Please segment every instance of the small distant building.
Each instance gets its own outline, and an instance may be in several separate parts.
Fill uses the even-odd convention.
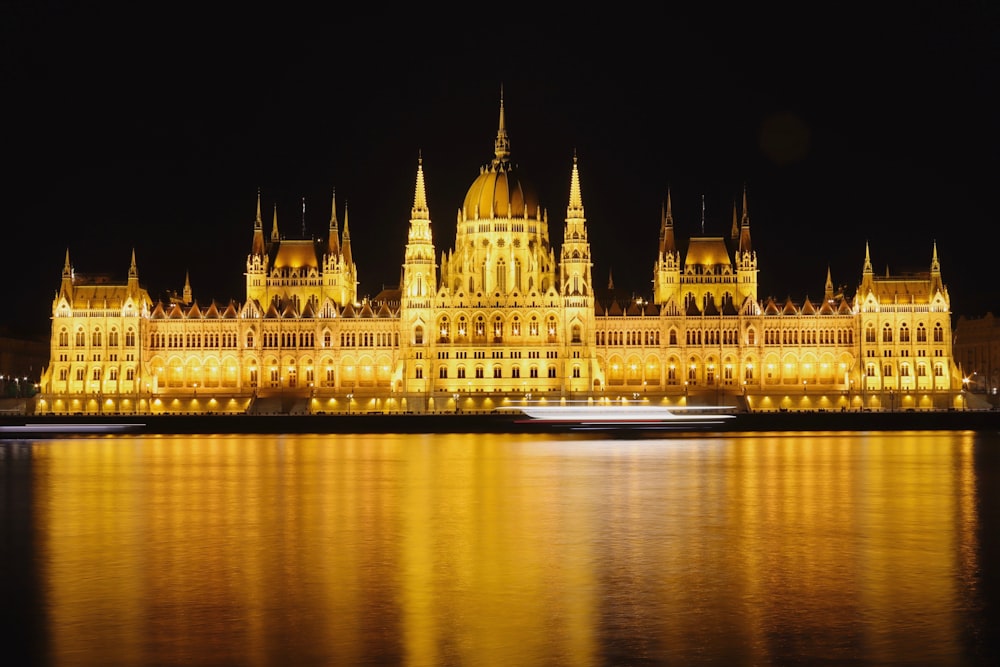
[[[49,362],[50,347],[48,341],[32,340],[0,336],[0,378],[0,382],[15,379],[19,382],[27,382],[33,385],[39,382],[42,372]]]
[[[955,360],[963,374],[963,380],[969,390],[975,392],[982,392],[995,397],[1000,387],[1000,320],[989,311],[985,316],[977,318],[959,317],[954,334],[954,352]]]

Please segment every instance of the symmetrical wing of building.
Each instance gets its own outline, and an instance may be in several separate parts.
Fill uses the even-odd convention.
[[[134,251],[124,284],[77,278],[67,251],[60,285],[52,305],[51,359],[41,378],[39,410],[52,413],[448,411],[487,410],[520,401],[565,401],[741,404],[757,410],[804,409],[937,409],[960,406],[961,378],[953,360],[950,304],[934,244],[928,248],[928,271],[915,275],[876,275],[866,246],[859,283],[852,298],[835,289],[828,273],[822,301],[780,302],[758,299],[758,268],[745,192],[728,235],[677,239],[669,193],[662,209],[657,256],[651,258],[653,291],[648,297],[617,300],[595,281],[577,157],[569,166],[569,199],[556,246],[545,210],[511,161],[502,100],[492,159],[474,179],[458,211],[455,244],[440,251],[435,243],[421,160],[417,161],[414,195],[398,289],[359,300],[359,270],[353,258],[346,208],[341,231],[335,196],[325,239],[286,238],[279,231],[276,211],[266,235],[259,194],[246,269],[246,299],[241,303],[199,303],[192,298],[189,280],[177,298],[154,302],[140,283]]]

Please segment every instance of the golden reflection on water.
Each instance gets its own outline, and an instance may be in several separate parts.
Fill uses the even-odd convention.
[[[955,433],[866,434],[761,434],[743,437],[613,440],[501,435],[112,437],[36,443],[33,449],[38,547],[51,649],[56,664],[219,664],[592,665],[649,662],[751,664],[823,658],[867,664],[902,662],[960,663],[970,588],[975,587],[977,517],[972,434]]]

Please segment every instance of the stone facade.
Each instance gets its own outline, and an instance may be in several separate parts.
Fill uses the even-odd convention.
[[[728,235],[676,239],[670,194],[662,208],[657,254],[651,258],[653,290],[647,297],[615,298],[613,285],[595,286],[578,160],[569,165],[570,194],[556,247],[546,211],[512,162],[502,100],[493,160],[481,168],[458,212],[455,243],[438,254],[426,197],[422,161],[418,163],[400,286],[361,300],[345,208],[342,232],[334,195],[326,240],[290,239],[279,234],[276,212],[269,237],[265,235],[259,193],[246,269],[246,299],[241,303],[197,303],[188,285],[175,300],[154,302],[140,285],[134,251],[125,284],[76,277],[67,251],[60,288],[52,304],[51,359],[41,378],[40,413],[475,411],[532,401],[597,401],[734,404],[756,410],[895,410],[961,408],[961,378],[953,361],[950,302],[933,244],[929,249],[928,271],[917,275],[875,275],[867,247],[858,286],[852,297],[834,289],[829,273],[822,301],[779,302],[758,299],[758,265],[745,192]]]

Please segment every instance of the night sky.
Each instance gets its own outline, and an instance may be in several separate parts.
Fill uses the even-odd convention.
[[[223,14],[141,3],[120,7],[0,4],[4,125],[4,250],[9,302],[0,325],[10,335],[45,335],[67,247],[78,273],[109,273],[123,281],[134,247],[141,281],[155,299],[182,288],[186,271],[198,302],[242,300],[258,187],[267,234],[275,203],[283,234],[301,236],[303,196],[307,234],[323,234],[328,226],[331,191],[336,188],[341,227],[346,203],[362,296],[399,283],[418,155],[422,155],[437,253],[454,244],[456,213],[481,165],[491,160],[502,86],[513,159],[548,211],[553,242],[560,244],[573,155],[577,154],[597,283],[649,294],[662,204],[670,188],[678,238],[701,234],[703,196],[706,235],[728,234],[733,205],[746,187],[763,298],[820,299],[828,268],[851,295],[859,282],[867,241],[876,273],[928,270],[935,240],[955,315],[1000,314],[1000,281],[996,277],[1000,118],[992,98],[1000,81],[1000,10],[995,2],[789,4],[795,9],[664,8],[642,15],[593,14],[574,6],[573,17],[538,18],[538,8],[494,5],[489,13],[465,8],[441,15],[250,9]]]

